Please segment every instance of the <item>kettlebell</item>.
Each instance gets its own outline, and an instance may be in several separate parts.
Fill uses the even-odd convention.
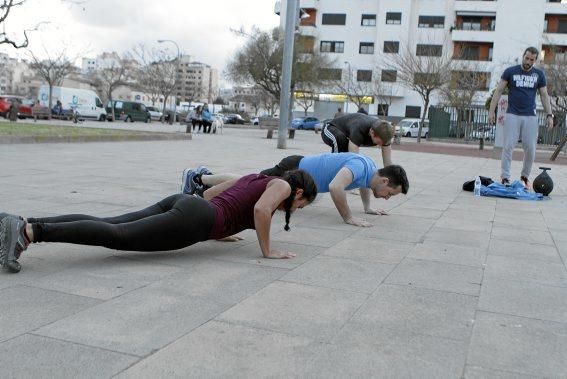
[[[533,189],[535,192],[543,194],[544,196],[548,196],[552,192],[553,188],[553,181],[549,175],[547,174],[547,170],[551,169],[547,167],[538,167],[543,170],[535,179],[533,182]]]

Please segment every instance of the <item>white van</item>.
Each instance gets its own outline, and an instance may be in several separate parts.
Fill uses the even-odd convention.
[[[399,131],[401,136],[408,137],[417,137],[420,123],[421,123],[421,119],[413,118],[407,118],[401,120],[396,127],[396,132]],[[427,138],[429,134],[429,123],[426,119],[422,128],[421,135],[422,139],[423,137]]]
[[[62,87],[52,87],[52,107],[56,104],[57,100],[61,101],[64,110],[67,111],[75,108],[78,114],[82,118],[90,118],[102,121],[106,121],[106,111],[100,99],[95,92],[91,90]],[[42,106],[49,106],[49,86],[45,85],[42,85],[39,90],[38,98]]]

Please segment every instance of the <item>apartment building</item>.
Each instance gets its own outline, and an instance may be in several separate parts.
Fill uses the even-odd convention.
[[[398,54],[408,48],[417,56],[449,54],[469,70],[480,73],[485,80],[479,87],[475,101],[482,105],[489,95],[489,90],[495,87],[503,70],[508,66],[520,62],[521,56],[526,47],[535,46],[543,52],[540,56],[543,60],[556,59],[565,59],[567,55],[567,0],[305,0],[300,0],[301,13],[299,46],[304,52],[317,51],[329,57],[334,63],[329,72],[335,78],[346,80],[347,75],[353,75],[357,81],[379,81],[386,96],[376,96],[368,107],[371,114],[407,117],[418,117],[423,111],[423,102],[418,94],[402,86],[396,79],[396,72],[386,68],[393,54]],[[355,105],[344,103],[345,99],[340,93],[321,94],[312,111],[319,117],[331,116],[339,105],[354,110]],[[281,27],[285,25],[286,0],[275,6],[281,10]],[[431,105],[437,104],[440,100],[434,96]],[[382,98],[389,98],[385,104]]]
[[[209,65],[196,61],[192,61],[191,56],[187,55],[183,55],[180,59],[178,71],[178,84],[175,92],[180,101],[212,102],[218,94],[218,70],[213,68]]]

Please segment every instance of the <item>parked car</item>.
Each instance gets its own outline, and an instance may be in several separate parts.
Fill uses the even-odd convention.
[[[401,136],[410,137],[417,137],[420,123],[421,123],[421,119],[413,118],[408,118],[400,121],[396,127],[396,132],[400,132]],[[425,120],[421,133],[421,137],[427,138],[429,135],[429,125],[428,120]]]
[[[318,118],[314,117],[299,117],[301,118],[296,118],[292,120],[292,127],[299,130],[303,129],[308,130],[315,130],[315,125],[319,123],[320,121]]]
[[[18,118],[23,119],[23,118],[32,117],[32,113],[31,108],[33,104],[33,100],[26,99],[21,96],[9,95],[0,95],[0,115],[5,118],[8,118],[8,112],[13,101],[17,102],[18,108]]]
[[[151,106],[146,106],[146,108],[150,114],[152,122],[153,121],[162,121],[163,115],[163,114],[158,108]]]
[[[245,120],[238,114],[230,114],[225,117],[224,122],[226,124],[244,124],[245,122]]]
[[[109,101],[106,108],[108,116],[108,120],[112,120],[112,110],[113,106],[116,120],[122,120],[126,122],[132,122],[136,121],[151,122],[151,115],[144,104],[137,102],[124,101],[120,100],[115,101]]]

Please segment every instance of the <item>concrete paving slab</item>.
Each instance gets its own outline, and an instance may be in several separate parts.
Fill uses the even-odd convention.
[[[242,302],[218,316],[217,320],[278,332],[307,337],[323,342],[327,342],[331,340],[367,298],[367,294],[282,282],[274,282]]]
[[[36,287],[47,289],[65,293],[105,300],[114,298],[162,279],[179,271],[179,268],[118,258],[113,256],[103,260],[92,260],[81,266],[75,265],[67,269],[41,277],[32,284]]]
[[[92,378],[111,377],[138,361],[139,357],[132,356],[64,341],[28,334],[24,334],[0,345],[0,364],[4,372],[3,377],[24,378]]]
[[[161,377],[176,378],[197,377],[207,378],[216,377],[246,378],[257,377],[299,377],[303,372],[318,351],[322,349],[323,344],[311,340],[307,338],[221,322],[213,321],[202,326],[120,374],[117,378],[154,378]]]
[[[459,245],[448,244],[431,241],[428,241],[421,244],[416,244],[412,251],[408,254],[408,258],[423,260],[427,260],[477,267],[483,267],[485,262],[487,253],[484,249],[471,247],[467,247]]]
[[[318,256],[290,272],[281,279],[283,281],[323,287],[339,289],[370,294],[375,291],[379,285],[393,269],[395,265],[348,259],[323,256]]]
[[[241,264],[212,260],[200,262],[160,281],[152,286],[152,290],[160,290],[167,292],[169,288],[174,288],[188,295],[207,299],[222,304],[236,304],[285,275],[288,270],[257,265]]]
[[[382,377],[402,378],[403,377],[427,378],[457,377],[461,376],[466,354],[466,344],[461,341],[450,340],[441,338],[422,335],[416,335],[395,330],[383,329],[378,326],[368,329],[367,325],[348,324],[334,340],[333,345],[326,345],[324,350],[311,364],[308,371],[302,376],[311,378]]]
[[[562,261],[555,246],[547,245],[524,243],[526,242],[518,242],[506,240],[502,240],[492,237],[488,251],[490,255],[506,256],[509,257],[523,259],[539,260],[557,263],[561,263]]]
[[[17,286],[0,290],[0,302],[2,305],[2,311],[0,314],[0,342],[20,335],[35,330],[40,327],[57,321],[73,315],[83,310],[91,308],[101,302],[94,299],[66,294],[42,289],[25,286]]]
[[[99,305],[36,330],[36,334],[86,345],[107,349],[118,352],[140,356],[144,356],[172,342],[203,323],[210,320],[228,307],[203,298],[188,296],[182,291],[175,288],[170,288],[165,292],[159,288],[146,287],[134,292],[128,293],[118,298],[110,300]]]
[[[533,282],[501,280],[490,278],[486,278],[483,284],[478,306],[480,310],[545,320],[567,323],[567,304],[564,300],[567,296],[567,289],[563,287],[548,286]]]
[[[422,288],[444,291],[476,296],[479,294],[482,277],[482,269],[468,266],[450,264],[425,260],[420,260],[405,258],[387,278],[385,283],[412,286]]]
[[[524,282],[534,282],[546,285],[562,287],[567,287],[567,271],[562,263],[547,262],[539,260],[526,259],[513,257],[495,256],[489,256],[486,261],[485,278],[493,278],[507,280],[520,280]]]
[[[392,264],[398,264],[413,248],[414,244],[402,242],[359,237],[355,238],[347,238],[328,249],[322,255],[328,256],[353,259],[359,261]]]
[[[509,240],[519,242],[523,242],[537,244],[550,245],[554,245],[551,235],[548,231],[543,231],[524,229],[520,229],[515,227],[509,226],[494,226],[492,230],[492,237],[496,239]]]
[[[539,376],[526,374],[515,372],[510,372],[506,371],[487,368],[484,368],[467,365],[463,377],[467,379],[533,379],[542,378]]]
[[[361,329],[366,328],[370,330],[377,327],[396,330],[401,333],[422,334],[456,340],[467,341],[471,334],[478,297],[431,290],[407,286],[387,285],[382,285],[357,312],[349,323],[359,325]]]
[[[476,232],[449,228],[445,228],[434,226],[427,234],[423,242],[428,241],[432,241],[451,244],[484,249],[488,248],[488,243],[490,239],[490,234],[485,232]]]
[[[562,377],[567,376],[567,366],[563,363],[567,362],[567,324],[511,316],[491,313],[479,312],[474,329],[467,361],[470,365],[543,377]]]

